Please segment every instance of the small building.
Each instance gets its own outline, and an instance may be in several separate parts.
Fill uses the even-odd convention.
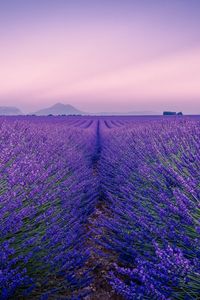
[[[176,115],[176,112],[166,111],[165,112],[164,110],[163,115],[168,116],[172,115]]]

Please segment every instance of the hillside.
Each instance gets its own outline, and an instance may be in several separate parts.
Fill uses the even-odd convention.
[[[56,104],[50,107],[42,109],[34,113],[34,114],[39,115],[72,115],[79,115],[83,114],[83,113],[71,105],[67,104],[66,105],[61,103],[56,103]]]
[[[0,107],[0,115],[20,115],[24,114],[16,107],[2,106],[0,106]]]

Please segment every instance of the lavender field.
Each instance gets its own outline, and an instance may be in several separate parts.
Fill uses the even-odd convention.
[[[46,117],[28,116],[24,117],[0,117],[0,256],[0,299],[42,299],[103,299],[138,299],[157,300],[178,299],[183,300],[200,299],[200,119],[193,117],[90,117],[68,116]]]

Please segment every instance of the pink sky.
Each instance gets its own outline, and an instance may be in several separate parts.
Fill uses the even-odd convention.
[[[58,102],[69,103],[85,111],[124,111],[151,110],[160,112],[166,109],[173,110],[182,110],[188,113],[200,113],[200,37],[198,26],[200,22],[196,11],[200,6],[197,1],[169,1],[167,5],[160,1],[103,1],[98,6],[89,0],[83,1],[30,1],[28,6],[26,1],[16,0],[15,4],[8,0],[9,5],[0,0],[0,40],[1,44],[0,53],[0,105],[15,105],[25,111],[32,111]]]

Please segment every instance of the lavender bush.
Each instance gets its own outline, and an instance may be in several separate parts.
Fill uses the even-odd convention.
[[[200,294],[200,248],[199,215],[200,175],[199,169],[200,163],[200,122],[182,119],[164,119],[159,121],[134,122],[127,126],[110,130],[106,123],[103,127],[104,144],[102,154],[102,179],[108,204],[107,213],[104,218],[98,226],[102,228],[101,242],[117,259],[110,274],[110,281],[114,289],[126,299],[197,299]]]
[[[0,123],[0,299],[83,299],[91,295],[98,280],[95,270],[101,261],[102,269],[108,284],[116,297],[120,296],[124,299],[198,299],[200,292],[200,135],[200,120],[187,117],[72,117],[43,117],[25,116],[23,117],[1,117]]]

